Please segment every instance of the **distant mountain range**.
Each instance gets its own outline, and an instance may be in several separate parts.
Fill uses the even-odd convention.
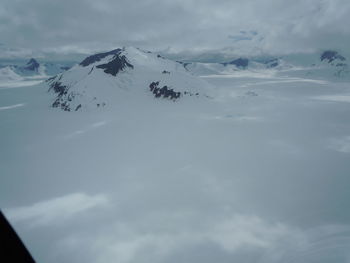
[[[19,80],[23,78],[32,77],[36,76],[37,77],[41,77],[43,78],[61,73],[61,72],[69,69],[75,63],[69,62],[66,63],[62,62],[40,62],[33,58],[32,58],[27,61],[12,61],[14,62],[2,61],[0,59],[0,81],[6,81]]]
[[[275,74],[286,74],[290,76],[301,77],[310,76],[314,78],[341,78],[349,76],[349,72],[345,57],[334,51],[329,50],[317,55],[293,55],[282,57],[249,58],[240,57],[227,62],[217,63],[182,62],[169,60],[158,54],[135,48],[130,47],[114,50],[89,56],[80,63],[69,69],[60,66],[60,70],[67,70],[47,80],[49,91],[55,95],[51,106],[67,111],[76,111],[84,109],[104,107],[115,103],[126,95],[120,94],[126,91],[135,94],[132,96],[147,96],[172,101],[176,101],[184,97],[209,97],[203,88],[210,85],[197,76],[217,74],[233,74],[246,71],[271,71]],[[35,60],[30,60],[22,70],[39,71],[40,67]]]
[[[0,63],[0,81],[4,83],[24,80],[33,77],[47,80],[48,89],[54,96],[51,106],[66,111],[74,111],[108,106],[123,98],[125,90],[134,96],[143,96],[172,101],[176,101],[186,97],[201,98],[209,98],[210,89],[206,89],[211,85],[198,76],[237,74],[250,71],[255,72],[271,72],[268,74],[281,75],[286,74],[290,77],[307,77],[317,79],[344,79],[350,76],[346,57],[335,51],[329,50],[316,54],[295,54],[277,57],[238,57],[225,62],[215,63],[187,62],[169,60],[158,54],[136,48],[128,47],[95,54],[87,57],[78,64],[57,62],[40,62],[33,58],[21,63]]]
[[[346,57],[338,53],[337,51],[328,50],[323,52],[314,54],[294,54],[276,57],[254,57],[250,58],[244,57],[239,57],[225,62],[217,63],[188,62],[184,63],[185,68],[196,75],[219,74],[231,74],[238,71],[247,70],[274,70],[281,73],[286,70],[295,72],[289,72],[289,74],[294,74],[302,76],[311,76],[315,78],[327,78],[331,77],[338,78],[345,78],[350,76]]]

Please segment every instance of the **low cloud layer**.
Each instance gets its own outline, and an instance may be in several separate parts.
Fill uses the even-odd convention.
[[[58,1],[36,0],[32,1],[18,0],[3,0],[0,9],[0,30],[3,44],[9,47],[21,47],[48,52],[65,53],[77,52],[86,53],[122,45],[130,45],[155,50],[161,50],[172,53],[189,50],[193,52],[226,48],[229,52],[246,54],[257,53],[277,53],[305,52],[331,48],[347,51],[350,41],[349,15],[350,9],[350,2],[346,0],[299,0],[291,2],[286,0],[250,1],[239,0],[235,1],[223,0],[218,1],[206,0],[200,1],[190,0],[164,1],[154,0],[130,1],[122,0],[114,1],[110,0],[94,1],[90,0]]]
[[[108,200],[105,195],[101,195],[89,196],[83,193],[76,193],[40,202],[34,204],[29,206],[19,207],[12,208],[5,211],[10,220],[15,223],[20,222],[24,222],[28,224],[33,226],[44,225],[48,225],[55,224],[59,222],[63,222],[87,210],[108,204]]]
[[[258,216],[245,214],[228,214],[223,217],[218,217],[205,215],[199,211],[193,211],[189,214],[185,211],[177,211],[173,213],[157,211],[152,211],[138,219],[129,220],[122,211],[111,205],[107,205],[110,201],[103,195],[92,196],[80,193],[76,193],[36,203],[26,207],[15,207],[4,211],[7,216],[24,237],[29,236],[49,236],[43,241],[39,238],[30,242],[29,247],[36,259],[40,262],[80,262],[95,263],[116,262],[120,263],[137,262],[203,262],[229,262],[236,261],[269,263],[274,262],[309,262],[314,259],[320,262],[331,262],[336,258],[342,261],[349,256],[348,250],[350,245],[349,233],[350,229],[348,225],[325,225],[305,229],[280,222],[273,222]],[[118,203],[117,199],[110,203]]]

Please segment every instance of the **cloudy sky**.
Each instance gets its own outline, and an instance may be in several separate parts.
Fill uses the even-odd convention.
[[[350,2],[346,0],[230,0],[167,0],[109,0],[2,0],[0,6],[0,33],[3,53],[11,53],[11,48],[23,48],[19,50],[24,54],[29,50],[62,53],[80,52],[87,53],[98,50],[103,50],[122,45],[131,45],[155,51],[164,51],[170,53],[215,50],[226,48],[227,52],[244,54],[261,53],[279,54],[283,53],[316,51],[330,48],[345,51],[350,44]]]

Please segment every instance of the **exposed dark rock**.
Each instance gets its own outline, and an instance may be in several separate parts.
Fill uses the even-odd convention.
[[[48,82],[49,82],[55,79],[57,77],[55,76],[49,78],[45,81]]]
[[[339,52],[329,50],[324,52],[323,52],[320,58],[322,62],[323,61],[328,61],[326,62],[331,63],[335,60],[345,61],[347,59],[338,53]]]
[[[338,63],[337,62],[336,67],[345,67],[348,65],[345,63]]]
[[[50,87],[49,92],[51,89],[55,90],[53,91],[59,95],[57,96],[60,96],[66,93],[67,93],[68,88],[66,87],[68,86],[62,85],[62,83],[58,81],[56,81],[51,84],[50,83]]]
[[[25,70],[36,71],[37,71],[40,65],[34,58],[31,58],[27,63],[25,67],[24,68]]]
[[[65,111],[71,111],[71,107],[70,104],[74,99],[76,95],[75,93],[68,93],[69,87],[64,85],[60,82],[60,78],[58,78],[55,82],[56,77],[52,78],[48,80],[47,79],[47,83],[51,81],[49,91],[53,90],[57,95],[56,100],[52,103],[52,107],[56,108],[60,108]],[[81,107],[76,107],[75,109],[76,111]]]
[[[84,66],[84,67],[99,61],[104,58],[110,55],[119,55],[121,53],[122,49],[116,49],[108,52],[100,53],[93,55],[90,56],[84,59],[79,65]]]
[[[152,90],[152,93],[154,89],[158,87],[159,83],[159,81],[155,82],[152,82],[149,86],[151,92]]]
[[[63,100],[62,97],[58,96],[52,105],[52,107],[56,108],[60,108],[65,111],[71,111],[71,109],[69,103]]]
[[[195,96],[199,96],[199,93],[193,93],[188,91],[184,91],[184,95]]]
[[[149,86],[150,91],[153,93],[156,98],[167,98],[173,100],[175,100],[181,97],[182,95],[183,94],[189,96],[198,96],[201,95],[197,92],[198,93],[194,93],[187,91],[182,92],[184,93],[178,92],[177,92],[167,86],[166,85],[161,88],[159,88],[159,86],[160,82],[158,81],[156,82],[152,82]]]
[[[276,58],[272,59],[262,62],[268,67],[266,68],[273,68],[278,66],[279,64],[279,60]]]
[[[170,71],[163,70],[162,73],[163,74],[170,74]]]
[[[59,68],[65,71],[69,70],[71,68],[67,66],[62,66]]]
[[[189,65],[193,63],[189,62],[175,61],[178,63],[182,65],[183,65],[183,66],[187,71],[187,67],[186,69],[187,65]]]
[[[248,66],[249,60],[245,58],[239,58],[230,62],[222,63],[224,66],[231,65],[236,65],[237,67],[245,69]]]
[[[140,48],[137,47],[136,49],[145,53],[149,54],[153,53],[152,52],[148,50],[144,50]]]
[[[111,75],[116,76],[118,72],[123,70],[127,67],[132,68],[134,68],[127,60],[126,56],[122,55],[121,57],[119,54],[116,54],[111,61],[105,64],[99,65],[96,67],[99,68],[104,69],[104,72]]]
[[[181,92],[177,92],[167,86],[163,86],[162,88],[158,88],[159,84],[159,81],[155,82],[152,82],[149,86],[150,90],[154,95],[157,98],[163,97],[164,98],[168,98],[172,100],[176,100],[177,99],[181,96]]]
[[[82,106],[80,103],[76,108],[75,111],[78,111]]]

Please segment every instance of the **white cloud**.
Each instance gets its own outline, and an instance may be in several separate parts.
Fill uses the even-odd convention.
[[[335,138],[330,140],[330,145],[329,143],[330,148],[339,152],[344,153],[350,153],[350,136],[344,136],[346,137],[339,138]]]
[[[84,193],[75,193],[44,201],[39,202],[29,206],[17,207],[5,209],[5,213],[11,222],[15,223],[24,221],[28,223],[33,226],[55,224],[71,218],[84,211],[94,208],[107,205],[108,204],[108,200],[106,196],[101,194],[99,195],[90,196]]]
[[[129,45],[138,46],[155,50],[170,47],[174,50],[203,50],[230,47],[237,52],[244,52],[248,54],[256,52],[286,53],[312,51],[325,48],[348,49],[350,41],[349,15],[350,9],[350,2],[346,0],[298,0],[293,2],[286,0],[249,1],[238,0],[234,1],[224,0],[219,1],[205,0],[200,1],[192,0],[163,1],[157,0],[134,1],[132,5],[126,0],[113,1],[109,0],[96,1],[78,0],[48,1],[44,0],[24,1],[3,0],[2,6],[6,12],[0,12],[0,33],[10,46],[29,46],[40,50],[46,48],[58,51],[67,52],[74,50],[85,53],[98,47],[103,49],[117,45]],[[255,32],[247,36],[241,32]]]
[[[0,107],[0,111],[3,110],[7,110],[16,108],[25,106],[25,104],[21,103],[19,104],[17,104],[8,106],[4,106]]]
[[[350,95],[322,95],[324,96],[318,96],[313,98],[315,99],[327,101],[334,102],[348,102],[349,104],[350,100]]]
[[[86,257],[90,259],[86,262],[107,262],[116,261],[121,263],[134,262],[166,262],[171,261],[177,258],[182,254],[186,254],[189,258],[197,256],[198,252],[205,253],[202,249],[210,250],[210,254],[226,255],[226,257],[233,259],[242,251],[250,251],[249,253],[258,253],[279,247],[282,249],[298,248],[307,246],[307,236],[299,229],[280,223],[270,223],[263,219],[256,216],[242,215],[237,214],[222,220],[215,221],[203,228],[192,227],[181,225],[176,225],[171,229],[154,229],[157,225],[162,224],[159,220],[158,215],[153,215],[151,220],[144,218],[146,229],[138,224],[135,225],[130,222],[120,221],[108,224],[107,229],[102,229],[97,233],[72,234],[60,241],[58,246],[61,250],[66,252],[80,250],[84,247],[86,247],[85,251],[89,251]],[[201,220],[198,214],[197,222]],[[285,247],[281,248],[282,243]]]
[[[210,238],[221,245],[226,250],[233,252],[241,248],[249,247],[264,248],[269,248],[275,246],[279,239],[288,237],[292,239],[302,236],[298,230],[281,223],[274,223],[276,224],[269,223],[256,216],[237,215],[214,227],[213,231],[210,234]]]

